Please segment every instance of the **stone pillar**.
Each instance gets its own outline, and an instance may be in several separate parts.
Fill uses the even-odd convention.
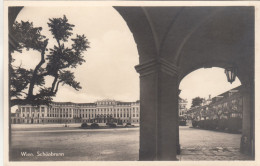
[[[253,156],[254,156],[254,152],[255,148],[253,147],[255,146],[254,135],[254,95],[252,86],[243,86],[242,92],[243,98],[243,112],[242,129],[242,133],[240,145],[240,150],[242,153],[249,154]]]
[[[22,111],[21,112],[20,117],[23,118],[23,111],[21,106],[18,106],[18,109]]]
[[[29,106],[29,112],[30,110],[29,115],[29,121],[30,119],[29,123],[32,123],[31,118],[32,120],[32,106]]]
[[[42,111],[41,110],[42,106],[39,107],[40,111],[39,109],[40,113],[39,117],[42,117]]]
[[[42,106],[40,106],[39,109],[40,109],[39,112],[39,120],[38,118],[40,124],[41,122],[42,124],[42,114],[41,110]]]
[[[71,118],[72,120],[74,115],[73,112],[73,108],[71,108]],[[90,114],[90,113],[87,115],[89,116]],[[87,111],[89,112],[90,112],[91,111]]]
[[[136,66],[136,70],[140,73],[140,139],[139,160],[177,160],[176,157],[177,148],[176,143],[176,134],[177,109],[178,99],[177,72],[177,68],[168,62],[162,59],[156,59],[140,65]]]

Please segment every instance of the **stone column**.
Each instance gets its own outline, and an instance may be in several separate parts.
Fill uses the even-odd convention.
[[[39,117],[42,117],[42,113],[41,110],[42,106],[39,107],[40,111],[39,109],[40,114]]]
[[[253,100],[254,95],[252,86],[249,86],[245,85],[242,90],[241,92],[243,96],[243,110],[242,129],[242,133],[240,145],[240,150],[242,153],[249,154],[253,156],[254,156],[254,149],[255,144],[254,137],[254,98]]]
[[[20,117],[23,118],[23,111],[21,106],[18,106],[18,109],[22,111],[21,112]]]
[[[32,106],[29,106],[29,110],[30,112],[29,113],[29,118],[31,124],[32,112]]]
[[[177,68],[168,62],[162,59],[155,59],[143,64],[136,66],[136,70],[140,73],[140,139],[139,160],[177,160],[176,157],[177,148],[176,143],[176,133],[177,109],[178,99]]]
[[[73,108],[71,108],[71,118],[72,120],[74,115],[73,112]],[[88,115],[89,117],[89,114]]]

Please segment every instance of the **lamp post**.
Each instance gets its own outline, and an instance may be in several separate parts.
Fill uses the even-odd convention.
[[[234,82],[237,74],[237,71],[235,67],[227,67],[229,68],[225,68],[225,73],[227,77],[229,83],[230,82],[232,85],[233,80]]]

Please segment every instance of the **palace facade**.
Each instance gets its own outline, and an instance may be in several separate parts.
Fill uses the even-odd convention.
[[[221,119],[238,118],[242,119],[243,107],[243,96],[241,92],[241,86],[235,88],[225,92],[211,99],[210,97],[210,102],[205,104],[206,103],[202,104],[202,106],[190,108],[187,113],[189,119],[195,120],[197,121],[211,119]]]
[[[179,114],[180,118],[181,116],[185,117],[187,113],[187,109],[188,111],[187,106],[188,102],[187,99],[183,99],[179,97],[179,101],[178,99],[179,105]]]
[[[30,123],[28,124],[37,123],[35,124],[42,123],[81,123],[85,122],[90,123],[96,122],[97,123],[106,123],[110,122],[121,123],[139,123],[140,107],[140,101],[132,102],[124,102],[112,100],[100,100],[102,101],[97,101],[93,103],[83,103],[61,102],[52,102],[49,106],[45,105],[36,106],[26,105],[19,105],[17,111],[11,115],[12,123]]]

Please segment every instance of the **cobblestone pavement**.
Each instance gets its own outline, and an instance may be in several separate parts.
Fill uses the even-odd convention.
[[[181,150],[181,155],[178,155],[177,158],[182,161],[194,160],[198,161],[199,160],[206,160],[210,161],[215,160],[251,160],[253,159],[249,156],[242,154],[239,152],[239,148],[229,147],[218,147],[214,148],[186,148]]]
[[[240,153],[239,148],[240,144],[240,140],[241,134],[233,134],[214,131],[204,130],[191,128],[187,126],[184,127],[180,127],[180,138],[181,150],[181,154],[176,157],[181,161],[190,160],[212,160],[252,160],[251,157]]]

